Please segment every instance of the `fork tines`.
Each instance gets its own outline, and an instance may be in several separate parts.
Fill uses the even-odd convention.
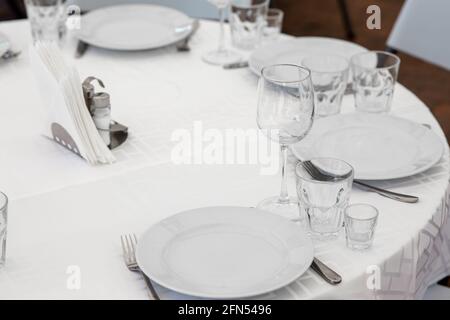
[[[126,235],[122,235],[121,238],[122,249],[123,251],[125,262],[128,268],[138,268],[137,262],[135,254],[135,250],[137,242],[137,238],[135,234],[130,234]]]

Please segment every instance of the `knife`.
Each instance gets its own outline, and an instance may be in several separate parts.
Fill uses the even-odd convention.
[[[228,70],[232,69],[245,68],[249,67],[249,63],[246,61],[240,61],[242,62],[231,63],[223,65],[223,68]]]
[[[409,203],[417,203],[420,199],[416,196],[398,193],[383,189],[375,187],[376,186],[369,185],[358,180],[354,179],[353,183],[361,189],[374,192],[382,196],[395,200],[402,202]]]
[[[322,262],[318,259],[314,257],[311,267],[314,271],[320,275],[324,280],[330,284],[335,285],[341,283],[342,279],[342,277]]]

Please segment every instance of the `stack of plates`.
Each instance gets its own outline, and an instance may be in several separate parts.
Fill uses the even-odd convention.
[[[223,299],[248,297],[263,294],[280,288],[289,284],[303,274],[311,265],[313,258],[313,245],[306,233],[300,226],[279,216],[253,208],[233,207],[211,207],[182,212],[164,220],[150,228],[139,240],[137,251],[138,263],[144,273],[153,281],[165,287],[180,293],[198,297]]]

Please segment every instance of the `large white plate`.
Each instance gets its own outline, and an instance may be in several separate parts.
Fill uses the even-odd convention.
[[[363,47],[354,43],[338,39],[322,37],[301,37],[293,39],[281,41],[262,46],[255,50],[251,55],[249,61],[249,66],[252,71],[259,76],[263,67],[268,65],[279,64],[295,64],[299,65],[303,59],[308,56],[330,54],[339,55],[348,59],[353,55],[368,50]]]
[[[9,40],[6,36],[1,33],[0,34],[0,57],[7,52],[10,48],[10,44]]]
[[[427,170],[439,161],[443,152],[443,144],[441,140],[433,131],[422,125],[408,120],[386,115],[382,115],[363,113],[355,113],[351,114],[344,114],[320,119],[316,121],[307,137],[302,141],[292,146],[292,151],[298,159],[305,159],[317,157],[331,157],[345,160],[353,166],[355,171],[355,178],[366,180],[381,180],[407,177]]]
[[[132,5],[118,5],[94,10],[82,16],[81,25],[81,29],[78,34],[78,38],[87,43],[99,47],[116,50],[138,50],[153,49],[169,45],[177,42],[188,36],[192,30],[192,19],[180,12],[170,8],[155,5],[137,4]]]
[[[165,287],[181,293],[197,297],[222,299],[254,296],[272,291],[289,284],[305,272],[311,265],[313,258],[313,247],[311,241],[303,229],[294,223],[271,213],[252,208],[234,207],[208,207],[179,213],[151,227],[139,240],[137,251],[138,264],[148,277]]]

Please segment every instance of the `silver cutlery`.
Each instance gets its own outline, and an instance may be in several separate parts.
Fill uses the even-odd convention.
[[[414,203],[418,202],[419,198],[415,196],[398,193],[376,187],[369,185],[358,180],[353,180],[353,183],[357,186],[365,190],[371,191],[376,193],[382,196],[398,201],[408,203]],[[313,178],[324,181],[331,181],[337,177],[332,176],[328,174],[325,174],[319,169],[310,161],[303,161],[304,167]]]
[[[391,199],[394,200],[407,203],[417,203],[420,199],[416,196],[415,196],[404,194],[394,192],[384,189],[369,185],[358,180],[355,180],[352,182],[362,189],[374,192],[380,195]]]
[[[245,68],[249,67],[249,63],[246,61],[239,61],[241,62],[231,63],[223,65],[223,68],[229,70],[234,69]]]
[[[127,267],[130,271],[135,272],[139,272],[143,277],[149,290],[152,299],[155,300],[160,300],[160,299],[151,281],[142,271],[137,263],[135,252],[137,243],[137,239],[135,234],[130,234],[126,235],[121,235],[121,241],[122,247],[124,260]]]
[[[342,279],[342,277],[337,273],[322,262],[318,259],[314,257],[311,267],[314,271],[320,275],[324,280],[330,284],[335,285],[341,283]]]
[[[75,56],[76,58],[80,58],[84,55],[87,50],[89,46],[86,42],[79,40],[77,46]]]
[[[350,95],[354,93],[353,87],[353,83],[351,82],[349,83],[348,83],[345,90],[344,95]]]
[[[12,59],[18,57],[21,53],[21,51],[15,51],[9,50],[5,52],[1,57],[1,59],[6,60]]]
[[[176,45],[177,51],[182,52],[190,51],[189,42],[198,29],[200,24],[198,20],[194,20],[192,24],[192,28],[191,32],[186,38],[181,41]]]

